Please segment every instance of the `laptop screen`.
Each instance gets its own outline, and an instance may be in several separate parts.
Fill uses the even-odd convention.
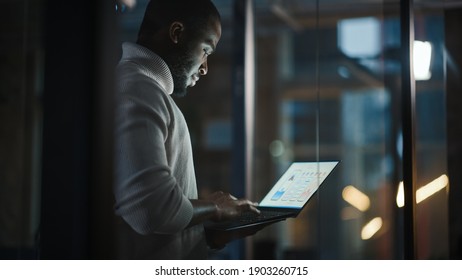
[[[323,182],[340,161],[326,161],[324,162],[297,162],[293,163],[277,182],[270,191],[259,204],[259,206],[264,207],[293,208],[300,210],[316,191]]]

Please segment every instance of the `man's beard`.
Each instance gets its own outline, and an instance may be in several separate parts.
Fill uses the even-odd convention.
[[[169,55],[166,60],[171,72],[174,84],[174,89],[172,95],[176,97],[182,97],[186,96],[187,92],[188,80],[190,72],[194,64],[190,50],[186,48],[184,49]]]

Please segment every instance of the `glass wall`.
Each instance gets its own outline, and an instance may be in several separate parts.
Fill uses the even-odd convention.
[[[235,3],[248,1],[215,0],[222,17],[223,35],[216,52],[209,60],[209,74],[184,98],[176,100],[188,121],[193,144],[199,190],[202,195],[219,189],[232,192],[244,192],[244,186],[233,186],[236,169],[253,164],[246,196],[259,201],[293,161],[309,161],[340,160],[340,164],[296,219],[290,219],[270,226],[244,241],[229,244],[225,249],[215,253],[214,258],[293,259],[400,259],[404,256],[403,207],[403,156],[402,105],[403,96],[401,70],[400,7],[398,1],[272,0],[253,0],[249,6],[253,15],[255,43],[254,59],[255,71],[254,142],[241,146],[236,143],[236,122],[235,93],[244,93],[236,79],[241,70],[236,63],[240,51],[238,42],[247,34],[237,28],[246,22]],[[416,201],[416,230],[417,258],[448,258],[447,188],[445,139],[444,46],[444,21],[443,6],[436,1],[416,1],[414,6],[416,51],[415,63],[416,89],[416,187],[436,190],[428,198]],[[136,7],[119,14],[121,41],[134,40],[147,1],[137,1]],[[250,149],[252,161],[242,162],[240,167],[232,163],[238,149]],[[246,115],[242,107],[236,114]],[[428,59],[428,66],[420,65]]]
[[[384,53],[387,47],[399,48],[399,31],[399,18],[384,17],[384,4],[374,3],[353,11],[347,7],[355,5],[354,1],[269,1],[261,11],[255,11],[258,19],[257,36],[258,69],[267,69],[258,72],[257,109],[258,113],[257,126],[273,130],[273,134],[269,139],[257,139],[259,149],[266,150],[265,160],[273,171],[273,176],[265,182],[259,180],[264,172],[255,175],[258,188],[263,192],[293,161],[341,160],[340,165],[324,184],[298,217],[276,225],[277,231],[267,231],[267,239],[275,241],[278,258],[348,259],[365,258],[392,258],[394,247],[393,179],[398,168],[394,159],[396,143],[393,129],[392,108],[393,97],[385,81],[385,66],[396,73],[400,66],[385,60]],[[275,118],[271,123],[266,120],[265,106],[261,106],[260,100],[270,99],[274,105],[271,111]],[[365,227],[369,222],[375,233],[366,235]],[[267,61],[274,61],[270,67]],[[384,34],[389,30],[390,36]]]
[[[256,59],[257,63],[255,179],[256,197],[262,196],[292,161],[342,160],[340,166],[324,184],[298,217],[272,226],[255,237],[255,244],[271,244],[276,258],[367,259],[403,258],[402,157],[403,153],[402,112],[401,70],[400,43],[400,7],[396,1],[293,1],[256,1]],[[417,258],[448,258],[447,221],[447,186],[445,147],[444,60],[444,22],[440,7],[428,2],[415,4],[415,42],[416,110],[416,150],[417,188],[422,188],[417,194],[416,221]],[[424,189],[435,189],[427,199],[419,198]],[[422,70],[426,65],[419,65],[429,59],[429,70]],[[425,48],[432,45],[431,51],[425,54]],[[262,257],[256,249],[253,255]]]
[[[402,259],[404,255],[404,211],[403,184],[403,143],[409,140],[403,134],[403,97],[410,93],[403,90],[400,1],[368,0],[213,0],[221,14],[223,34],[217,50],[208,62],[209,72],[184,98],[176,100],[188,123],[192,140],[200,196],[220,189],[259,201],[293,161],[311,161],[340,160],[340,164],[297,217],[271,225],[251,237],[230,243],[210,257],[220,259]],[[104,56],[114,45],[112,36],[117,36],[117,44],[135,39],[148,0],[128,1],[134,6],[117,6],[118,32],[114,32],[114,1],[97,7],[56,5],[59,1],[26,0],[22,1],[5,1],[6,12],[0,21],[1,46],[0,125],[0,259],[53,258],[111,258],[112,187],[111,128],[112,69],[118,58]],[[461,7],[460,1],[415,0],[413,9],[414,21],[414,49],[413,66],[415,89],[415,158],[412,163],[416,169],[415,242],[417,259],[449,259],[448,182],[446,140],[446,65],[451,65],[445,45],[446,34],[445,19],[447,9]],[[256,104],[236,104],[236,96],[249,93]],[[240,123],[243,119],[252,120],[252,137],[248,138],[249,128]],[[255,45],[252,52],[244,54],[244,43],[250,41]],[[244,89],[248,78],[255,82],[255,89]],[[74,30],[68,40],[62,41],[64,30]],[[250,64],[254,72],[246,76],[242,69]]]
[[[416,82],[416,169],[417,173],[416,214],[416,223],[417,259],[444,259],[449,257],[448,228],[448,203],[449,179],[447,170],[446,127],[446,64],[444,14],[442,1],[419,0],[415,4],[415,27],[414,66]]]

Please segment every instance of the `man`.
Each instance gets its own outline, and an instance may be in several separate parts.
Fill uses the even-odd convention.
[[[244,211],[260,212],[255,208],[256,204],[245,199],[237,199],[228,194],[218,192],[205,199],[198,199],[189,132],[183,116],[171,96],[185,96],[188,87],[194,86],[201,76],[207,75],[208,69],[207,58],[214,52],[221,35],[220,15],[210,0],[152,0],[148,5],[139,31],[137,43],[124,43],[122,57],[117,68],[116,155],[115,211],[120,216],[121,236],[121,258],[182,259],[199,259],[207,257],[207,247],[202,222],[209,220],[219,221],[235,217]]]

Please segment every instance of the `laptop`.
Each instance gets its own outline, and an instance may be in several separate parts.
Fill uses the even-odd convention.
[[[290,166],[261,201],[257,208],[261,211],[260,215],[252,212],[246,213],[236,219],[220,222],[208,222],[204,225],[207,229],[225,231],[238,229],[277,222],[290,218],[296,218],[313,195],[338,164],[338,160],[334,161],[310,162],[293,162]]]

